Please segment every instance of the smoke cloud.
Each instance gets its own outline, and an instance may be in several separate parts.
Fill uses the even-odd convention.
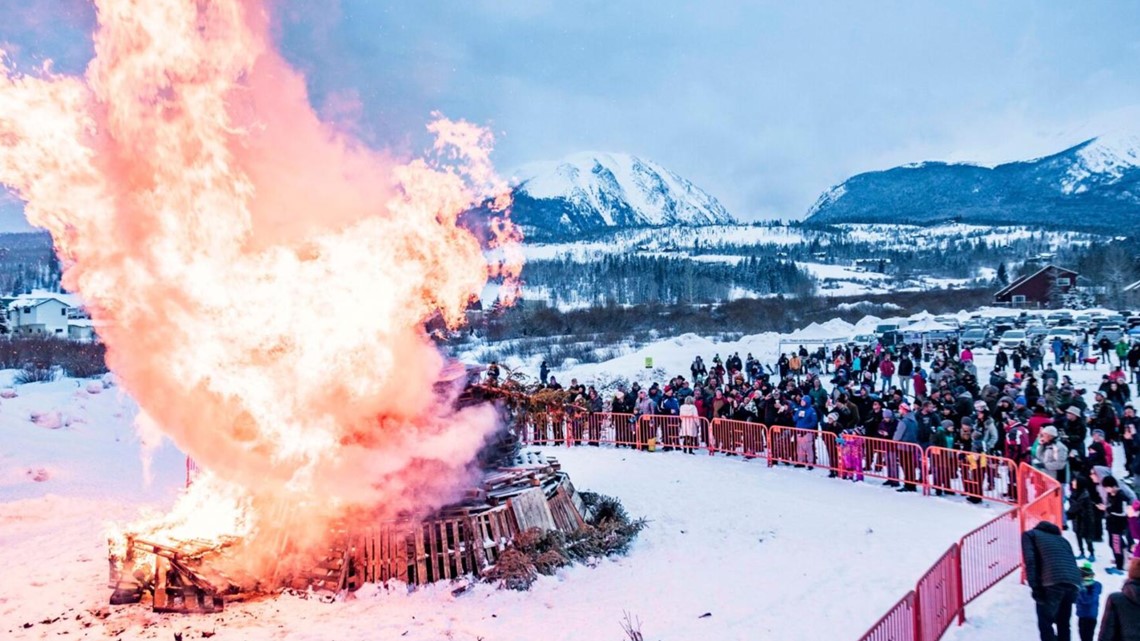
[[[430,158],[407,162],[362,146],[321,122],[308,101],[304,80],[272,49],[265,6],[254,0],[96,0],[95,56],[83,77],[20,73],[0,65],[0,181],[25,201],[29,221],[50,231],[65,265],[65,286],[83,295],[108,347],[108,363],[153,423],[212,474],[183,499],[183,506],[147,525],[157,537],[243,535],[257,542],[287,538],[300,549],[325,539],[331,522],[352,513],[380,519],[444,504],[467,482],[468,464],[496,422],[488,410],[455,411],[432,390],[443,363],[421,328],[424,320],[438,313],[452,326],[461,322],[466,305],[492,275],[513,278],[518,272],[517,235],[504,216],[491,225],[510,260],[504,265],[488,265],[479,240],[455,223],[460,213],[488,200],[503,213],[506,189],[489,165],[491,134],[470,124],[437,119],[428,126],[437,139]]]

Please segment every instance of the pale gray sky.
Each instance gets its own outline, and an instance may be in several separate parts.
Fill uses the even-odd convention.
[[[822,191],[854,173],[927,159],[997,162],[1052,153],[1111,126],[1130,126],[1140,107],[1140,2],[1041,3],[1027,0],[932,2],[814,2],[711,0],[696,3],[655,0],[500,0],[379,2],[375,0],[278,0],[281,43],[287,57],[308,75],[315,105],[330,116],[345,119],[367,142],[413,152],[423,145],[422,130],[432,111],[491,125],[500,138],[495,156],[500,169],[589,149],[627,152],[651,158],[712,192],[740,219],[801,217]],[[21,64],[52,56],[63,70],[81,69],[89,51],[90,10],[82,0],[30,0],[17,19],[0,21],[0,37]],[[0,228],[10,228],[20,217],[11,203],[0,217]],[[0,15],[11,14],[4,5],[25,7],[28,0],[0,0]]]

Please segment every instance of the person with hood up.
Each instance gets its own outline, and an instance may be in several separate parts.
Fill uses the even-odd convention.
[[[1133,559],[1130,564],[1126,582],[1120,591],[1112,594],[1107,598],[1101,623],[1098,641],[1140,641],[1140,559]]]
[[[1035,602],[1039,633],[1041,641],[1055,641],[1059,639],[1070,639],[1070,621],[1074,604],[1082,581],[1070,543],[1062,536],[1060,528],[1052,522],[1042,521],[1022,535],[1022,554],[1026,581]]]
[[[818,426],[818,418],[810,396],[805,395],[800,398],[800,403],[793,413],[796,428],[805,431],[797,433],[796,440],[796,457],[797,463],[794,467],[802,467],[806,466],[810,468],[815,465],[814,451],[815,431]]]

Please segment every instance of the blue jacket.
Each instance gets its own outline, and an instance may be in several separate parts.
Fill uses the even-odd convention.
[[[1086,618],[1097,619],[1099,616],[1099,600],[1102,589],[1102,584],[1096,580],[1090,585],[1082,585],[1079,589],[1075,602],[1076,608],[1076,614],[1078,618]]]
[[[798,406],[794,411],[795,428],[803,429],[816,429],[818,422],[817,414],[813,406],[810,404]]]

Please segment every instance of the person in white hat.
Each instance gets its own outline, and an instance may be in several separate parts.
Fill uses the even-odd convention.
[[[1059,433],[1056,427],[1051,425],[1043,428],[1033,449],[1033,465],[1054,477],[1063,485],[1067,482],[1065,473],[1068,461],[1068,449],[1058,438]]]

